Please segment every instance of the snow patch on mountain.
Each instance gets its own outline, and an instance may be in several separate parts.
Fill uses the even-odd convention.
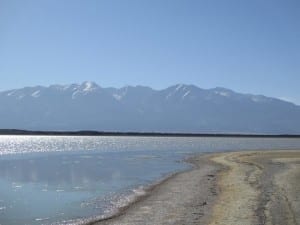
[[[125,98],[129,90],[130,86],[126,86],[118,90],[116,90],[116,92],[111,95],[118,101],[120,101],[124,98]]]
[[[214,93],[218,95],[224,96],[225,97],[229,97],[230,95],[230,93],[222,91],[215,91]]]
[[[40,96],[40,90],[36,90],[38,91],[34,91],[31,95],[32,97],[37,98]]]
[[[113,96],[116,100],[121,101],[123,96],[118,94],[113,94]]]
[[[178,84],[176,85],[172,87],[171,86],[171,91],[166,95],[165,99],[168,100],[172,97],[179,94],[180,95],[179,93],[183,93],[183,95],[182,94],[181,98],[185,98],[183,96],[186,92],[183,92],[187,89],[186,85],[182,84]]]
[[[264,96],[260,95],[251,95],[251,100],[254,102],[261,103],[271,101],[271,98],[268,98]]]
[[[21,94],[17,96],[16,99],[20,100],[24,98],[25,96],[25,94]]]
[[[191,93],[191,91],[187,91],[182,97],[182,99],[183,99]]]
[[[15,94],[16,90],[13,91],[9,92],[8,91],[7,96],[13,96]]]
[[[181,89],[181,88],[185,86],[183,84],[180,84],[176,85],[175,91],[176,90],[177,91]]]
[[[75,90],[72,94],[72,98],[73,100],[76,99],[76,96],[81,93],[79,92],[81,91]]]

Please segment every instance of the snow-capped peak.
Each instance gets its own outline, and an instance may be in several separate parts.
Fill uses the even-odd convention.
[[[71,88],[73,92],[72,95],[72,99],[76,99],[79,96],[83,95],[87,95],[87,94],[92,92],[98,89],[100,87],[95,83],[90,81],[86,81],[79,85],[71,85],[70,88]]]
[[[181,99],[183,99],[190,94],[191,94],[192,90],[193,87],[189,85],[182,84],[178,84],[176,85],[171,87],[169,94],[168,92],[165,98],[167,100],[171,98],[173,96],[181,97]]]
[[[84,89],[81,89],[85,92],[89,92],[94,90],[98,88],[99,86],[95,83],[90,81],[86,81],[82,83],[81,87]]]

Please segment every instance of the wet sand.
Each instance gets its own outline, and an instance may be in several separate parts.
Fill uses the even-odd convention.
[[[161,224],[186,225],[190,224],[227,225],[265,225],[277,224],[282,225],[296,225],[300,223],[300,151],[246,151],[242,152],[235,152],[212,154],[193,157],[190,161],[195,167],[191,170],[176,174],[150,190],[146,196],[142,197],[135,203],[121,210],[117,216],[93,223],[99,225],[124,224],[128,225]]]

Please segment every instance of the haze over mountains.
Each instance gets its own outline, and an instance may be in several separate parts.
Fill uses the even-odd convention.
[[[85,82],[80,84],[27,87],[8,91],[0,92],[0,128],[38,130],[82,130],[154,132],[182,132],[245,133],[286,134],[300,134],[300,106],[281,100],[260,95],[242,94],[224,88],[202,89],[197,86],[178,84],[159,91],[151,88],[142,86],[129,86],[121,88],[103,88],[92,82]]]

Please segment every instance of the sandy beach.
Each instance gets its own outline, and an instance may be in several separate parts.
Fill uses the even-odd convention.
[[[264,225],[276,224],[281,225],[295,225],[300,224],[300,151],[281,150],[283,151],[250,151],[210,154],[193,157],[188,161],[193,164],[193,169],[172,176],[158,185],[152,187],[146,195],[142,197],[133,204],[121,210],[119,214],[111,218],[93,223],[97,225],[124,224],[129,225],[155,224],[186,225],[190,224],[217,225]]]

